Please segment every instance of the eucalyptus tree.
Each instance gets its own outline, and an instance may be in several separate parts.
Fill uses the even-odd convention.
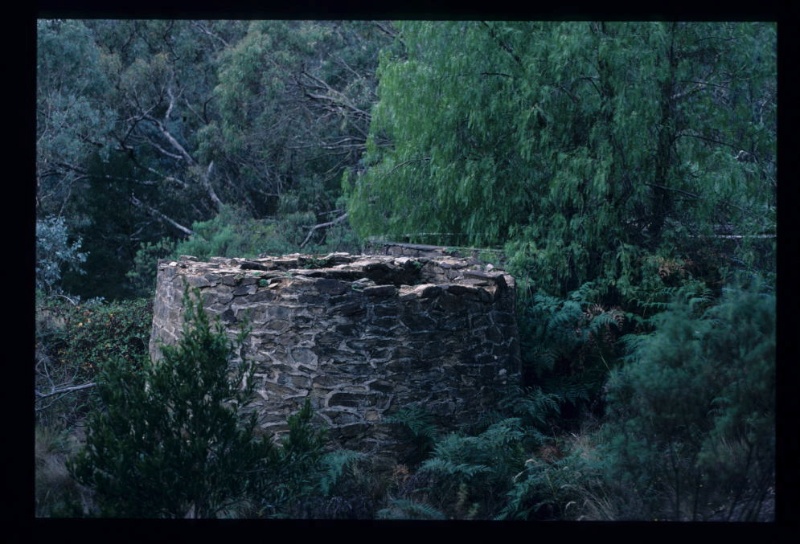
[[[88,250],[87,273],[101,273],[112,284],[119,284],[139,245],[165,238],[187,238],[195,234],[194,223],[214,219],[226,205],[242,209],[247,216],[277,222],[290,213],[297,244],[320,240],[326,226],[345,225],[346,213],[335,203],[341,192],[340,175],[345,168],[356,165],[364,149],[374,92],[378,49],[391,41],[392,24],[375,22],[132,20],[39,21],[38,25],[38,214],[65,214]]]
[[[37,187],[36,204],[37,218],[71,215],[74,196],[88,177],[86,161],[96,153],[106,157],[110,150],[109,139],[116,118],[114,110],[109,105],[109,82],[102,67],[102,52],[95,42],[92,32],[83,22],[72,20],[38,20],[37,25],[37,56],[36,139],[36,179]]]
[[[214,120],[213,91],[216,84],[217,56],[242,33],[243,23],[225,21],[213,22],[178,20],[98,20],[85,23],[93,28],[95,39],[104,52],[106,71],[111,82],[111,94],[118,115],[113,133],[114,149],[125,161],[138,188],[129,194],[130,203],[153,219],[161,222],[174,234],[189,235],[192,221],[209,217],[223,204],[218,194],[213,161],[204,160],[199,150],[198,132]],[[148,192],[146,187],[157,187],[150,199],[141,197]]]
[[[256,215],[273,215],[280,211],[342,216],[342,211],[336,209],[336,201],[341,192],[340,177],[345,168],[355,166],[363,153],[368,133],[371,104],[376,100],[374,72],[377,66],[379,48],[390,43],[389,23],[352,21],[253,21],[248,27],[247,34],[224,54],[215,93],[220,113],[219,121],[203,132],[206,153],[225,162],[230,178],[241,179],[240,191]]]
[[[189,236],[193,221],[211,217],[222,204],[215,190],[213,163],[198,161],[195,131],[213,116],[209,104],[216,79],[216,53],[237,38],[236,30],[244,25],[236,22],[104,20],[38,21],[37,101],[38,105],[37,146],[38,215],[63,214],[71,230],[82,237],[88,256],[85,269],[93,283],[67,274],[64,283],[80,295],[125,296],[124,277],[139,244],[166,236]]]
[[[671,263],[685,273],[693,260],[700,276],[704,251],[726,242],[739,244],[775,233],[776,25],[758,23],[432,22],[398,23],[401,51],[383,56],[379,69],[379,101],[374,108],[364,174],[345,180],[352,223],[362,235],[384,235],[430,242],[505,245],[515,268],[544,289],[563,295],[590,280],[600,279],[608,297],[631,296],[645,262]],[[730,248],[716,253],[711,261],[715,267],[739,258]]]

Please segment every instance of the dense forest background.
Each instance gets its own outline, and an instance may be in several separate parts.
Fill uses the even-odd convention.
[[[66,462],[83,443],[79,430],[86,416],[109,403],[95,388],[111,358],[138,369],[146,349],[157,259],[180,255],[245,257],[259,254],[357,252],[372,238],[499,250],[505,268],[517,277],[524,380],[482,427],[443,437],[426,423],[424,407],[409,407],[392,424],[407,426],[418,451],[384,478],[363,476],[355,456],[315,457],[322,464],[294,463],[308,473],[279,508],[254,498],[246,515],[462,518],[760,520],[774,516],[775,274],[777,183],[777,28],[771,23],[412,21],[37,20],[36,171],[36,312],[37,514],[94,515],[103,498],[77,483]],[[330,484],[349,469],[351,487]],[[302,443],[323,450],[322,438]]]

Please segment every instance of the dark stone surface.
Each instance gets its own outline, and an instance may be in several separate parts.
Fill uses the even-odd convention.
[[[157,352],[157,343],[174,344],[181,334],[183,279],[198,286],[207,311],[220,316],[232,339],[238,333],[242,320],[251,324],[247,355],[257,362],[255,408],[263,432],[286,431],[285,419],[309,399],[317,412],[314,420],[331,425],[329,436],[341,446],[389,451],[400,444],[392,426],[382,425],[383,418],[404,406],[418,405],[429,411],[444,431],[476,420],[503,392],[504,383],[513,383],[519,375],[519,345],[516,328],[513,278],[496,269],[489,273],[469,258],[456,258],[430,248],[391,247],[392,256],[334,254],[327,256],[292,255],[245,260],[219,258],[208,264],[194,260],[159,263],[150,354]]]

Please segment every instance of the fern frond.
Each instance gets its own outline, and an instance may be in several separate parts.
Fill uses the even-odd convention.
[[[413,519],[436,520],[444,520],[448,518],[442,512],[430,505],[407,499],[392,499],[390,502],[390,507],[380,510],[377,514],[378,519]]]
[[[323,495],[328,495],[334,487],[346,470],[351,467],[356,462],[364,457],[363,453],[350,450],[337,450],[324,455],[321,462],[325,470],[320,479],[320,487]]]
[[[489,473],[492,469],[485,465],[465,463],[455,463],[451,461],[437,457],[424,461],[419,470],[422,472],[429,472],[443,476],[469,479],[478,474]]]
[[[553,314],[548,324],[548,329],[565,329],[563,328],[573,329],[580,321],[583,315],[583,311],[579,302],[568,300],[563,302],[562,306],[559,310]]]
[[[605,327],[610,326],[617,328],[619,327],[619,323],[614,312],[605,311],[594,316],[590,322],[589,329],[591,333],[596,334]]]
[[[522,439],[524,435],[522,428],[522,423],[520,418],[507,418],[492,425],[483,433],[479,437],[494,447],[505,447]]]
[[[587,385],[584,381],[579,380],[574,377],[562,377],[549,380],[543,387],[546,387],[546,391],[552,396],[559,399],[559,406],[568,403],[575,405],[582,401],[588,401],[590,397]]]
[[[400,425],[406,427],[411,433],[415,439],[436,439],[438,432],[430,414],[423,408],[416,406],[401,409],[384,419],[385,423]]]
[[[592,303],[598,301],[600,298],[600,292],[595,283],[590,281],[583,284],[576,290],[570,293],[570,299],[577,302]]]
[[[623,355],[622,359],[626,364],[635,361],[638,357],[639,349],[645,345],[652,333],[647,334],[628,334],[621,337],[619,341],[623,347],[625,355]]]
[[[539,387],[523,389],[519,388],[510,395],[500,401],[500,407],[514,415],[528,420],[536,424],[544,425],[552,416],[558,413],[559,409],[559,405],[557,396],[544,391]]]

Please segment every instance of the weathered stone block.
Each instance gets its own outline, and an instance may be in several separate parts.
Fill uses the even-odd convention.
[[[251,331],[247,341],[247,356],[256,363],[257,401],[252,404],[264,432],[285,432],[287,416],[299,410],[307,398],[318,413],[315,419],[330,426],[329,436],[343,446],[387,453],[398,445],[392,426],[383,423],[387,415],[412,403],[427,409],[444,429],[474,421],[503,393],[501,386],[519,378],[519,347],[515,317],[514,278],[496,269],[487,274],[475,260],[450,256],[431,246],[409,248],[389,245],[386,255],[351,255],[339,253],[321,257],[292,255],[245,260],[215,258],[206,263],[191,259],[159,263],[150,351],[157,364],[160,343],[174,344],[181,333],[184,285],[196,286],[210,315],[218,316],[232,339],[239,333],[242,322],[247,322]]]
[[[364,294],[368,296],[378,298],[389,297],[393,296],[397,293],[397,289],[391,285],[378,285],[376,286],[365,287],[363,290]]]

